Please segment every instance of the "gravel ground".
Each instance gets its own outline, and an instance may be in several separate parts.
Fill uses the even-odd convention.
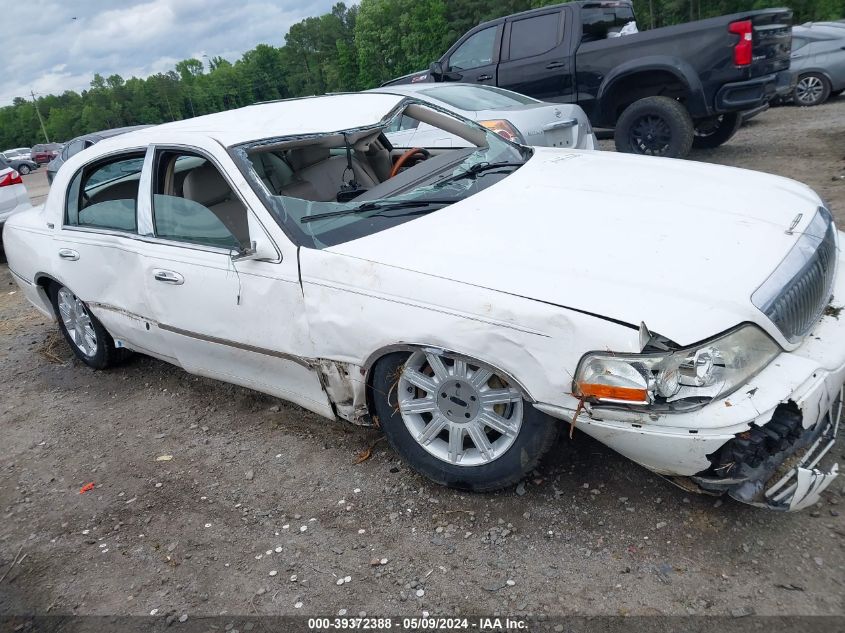
[[[0,613],[130,614],[312,614],[385,615],[452,614],[649,615],[842,614],[845,574],[845,490],[838,480],[817,508],[797,514],[780,514],[687,494],[582,435],[560,440],[544,465],[523,485],[493,494],[466,494],[431,485],[399,462],[376,431],[330,422],[262,394],[194,376],[140,355],[109,372],[93,372],[75,361],[53,325],[22,302],[5,265],[0,266],[0,426],[3,432],[0,478]],[[763,170],[803,180],[825,196],[841,223],[845,221],[845,98],[814,109],[778,108],[762,114],[719,150],[694,153],[692,159]],[[26,177],[33,195],[43,195],[43,172]],[[78,494],[88,481],[97,484],[91,492]],[[372,457],[358,464],[360,454],[371,448]]]

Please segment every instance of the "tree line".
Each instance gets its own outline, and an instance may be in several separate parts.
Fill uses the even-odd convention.
[[[0,148],[27,146],[44,141],[36,106],[51,141],[66,141],[78,135],[104,129],[139,124],[156,124],[243,106],[262,101],[330,92],[354,91],[374,87],[389,79],[424,68],[443,53],[462,33],[482,21],[552,3],[556,0],[361,0],[358,5],[335,4],[330,13],[304,19],[290,28],[281,47],[261,43],[233,63],[220,57],[210,57],[207,62],[192,58],[178,62],[173,70],[144,78],[94,75],[88,90],[36,97],[36,101],[17,96],[11,105],[0,108]],[[755,8],[782,6],[787,2],[776,0],[633,0],[641,30]],[[845,0],[791,0],[795,22],[845,18]]]

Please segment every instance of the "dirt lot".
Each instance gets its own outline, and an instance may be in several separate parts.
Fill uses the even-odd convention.
[[[560,440],[549,461],[524,485],[495,494],[471,495],[436,487],[409,471],[379,439],[379,432],[330,422],[261,394],[200,378],[143,356],[109,372],[93,372],[74,360],[52,325],[23,303],[4,264],[0,267],[0,425],[3,435],[0,474],[0,613],[149,614],[338,614],[520,614],[843,614],[845,571],[845,490],[838,480],[817,508],[797,514],[777,514],[685,493],[584,436]],[[845,98],[819,108],[776,108],[755,119],[724,147],[691,158],[777,173],[807,182],[827,199],[842,224],[845,218]],[[374,446],[370,460],[354,463],[366,448]],[[43,173],[27,177],[33,194]],[[94,481],[96,489],[79,495],[81,485]]]

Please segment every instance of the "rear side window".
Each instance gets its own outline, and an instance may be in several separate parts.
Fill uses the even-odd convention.
[[[582,42],[587,42],[600,40],[615,36],[629,23],[636,22],[632,6],[618,2],[595,2],[582,5],[581,14],[583,27]]]
[[[535,56],[546,52],[556,47],[559,42],[558,37],[561,11],[518,20],[512,23],[509,54],[511,60]]]
[[[63,152],[63,156],[65,160],[71,157],[80,151],[85,147],[83,140],[75,140],[66,147]]]
[[[139,183],[144,160],[144,153],[136,153],[102,161],[85,167],[76,173],[69,186],[66,204],[66,226],[95,228],[129,232],[137,232],[137,203]]]

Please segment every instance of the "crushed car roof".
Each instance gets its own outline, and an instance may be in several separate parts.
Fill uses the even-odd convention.
[[[363,94],[343,94],[266,102],[226,111],[160,125],[122,135],[111,142],[117,144],[166,140],[174,134],[195,133],[212,138],[227,146],[268,138],[327,133],[357,128],[376,124],[398,104],[403,100],[404,96],[379,93]]]

